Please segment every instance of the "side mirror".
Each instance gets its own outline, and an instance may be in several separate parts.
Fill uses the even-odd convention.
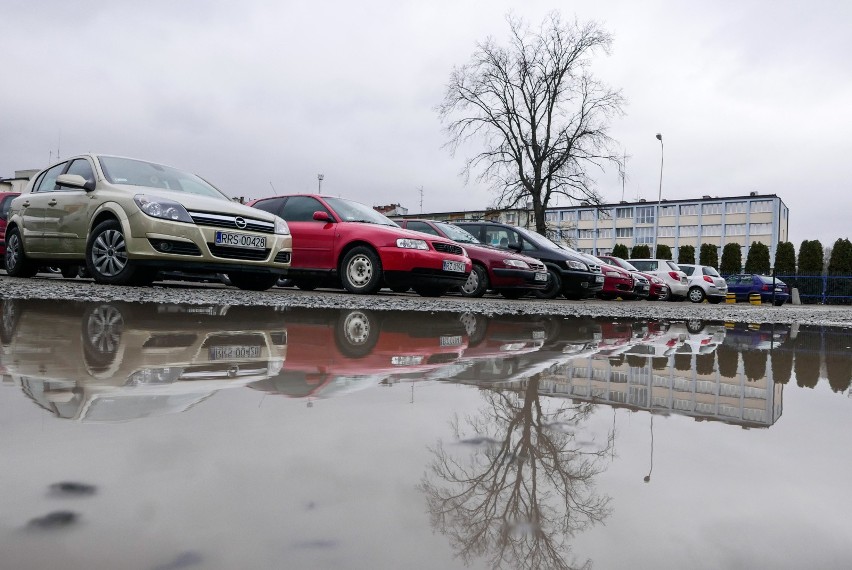
[[[314,220],[324,222],[333,223],[334,221],[328,213],[324,211],[315,211],[312,216]]]
[[[522,250],[522,245],[519,243],[512,243],[508,245],[509,249],[517,252],[521,252]]]
[[[62,174],[57,177],[56,182],[56,186],[82,189],[88,191],[93,191],[95,187],[94,181],[88,181],[80,175],[70,174]]]

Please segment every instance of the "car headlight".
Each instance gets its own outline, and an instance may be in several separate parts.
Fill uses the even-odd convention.
[[[622,276],[621,275],[619,272],[615,271],[606,271],[605,274],[606,276],[618,278]]]
[[[144,195],[135,195],[134,200],[140,210],[149,216],[162,219],[192,223],[192,219],[183,205],[175,201],[157,197]]]
[[[653,277],[651,278],[654,284],[663,284],[663,281],[657,277]]]
[[[587,265],[581,262],[575,261],[567,261],[567,266],[571,269],[575,269],[585,271],[589,271],[589,269]]]
[[[530,266],[525,262],[521,260],[513,259],[504,259],[503,262],[506,266],[510,267],[514,267],[522,269],[530,269]]]
[[[138,370],[131,374],[125,383],[125,386],[136,386],[155,385],[170,384],[176,382],[184,372],[184,369],[180,367],[163,367],[161,368],[150,368]]]
[[[275,217],[275,226],[274,230],[275,234],[282,235],[289,235],[290,233],[289,227],[285,220],[279,217]]]
[[[426,241],[417,239],[399,238],[396,242],[397,247],[401,248],[410,249],[427,250],[429,249]]]

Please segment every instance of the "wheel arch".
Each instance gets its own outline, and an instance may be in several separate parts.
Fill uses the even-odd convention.
[[[108,220],[114,220],[119,222],[126,237],[128,237],[132,235],[128,218],[123,209],[114,204],[109,203],[105,203],[98,208],[92,218],[89,228],[89,236],[92,232],[101,223]]]
[[[378,248],[368,241],[358,239],[360,240],[353,240],[340,249],[336,263],[338,273],[342,274],[342,263],[348,253],[353,249],[360,246],[370,248],[376,254],[381,262],[381,257]]]

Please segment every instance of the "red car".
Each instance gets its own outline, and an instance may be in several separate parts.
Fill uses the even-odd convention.
[[[644,277],[649,281],[650,285],[648,300],[667,300],[670,296],[670,288],[660,279],[653,275],[641,272],[627,261],[621,258],[610,256],[597,256],[602,260],[610,264],[615,265],[632,273],[638,274]]]
[[[601,271],[604,275],[604,285],[602,290],[597,293],[597,297],[601,299],[608,300],[614,299],[619,296],[627,300],[631,300],[636,298],[634,291],[634,280],[630,272],[617,265],[610,264],[603,258],[596,257],[588,254],[579,254],[592,263],[600,265]]]
[[[468,297],[482,297],[488,289],[494,290],[509,298],[517,298],[534,290],[546,289],[548,277],[547,270],[543,263],[533,258],[482,244],[477,238],[455,225],[429,220],[396,220],[404,228],[449,239],[462,244],[474,264],[467,281],[460,289],[462,295]]]
[[[352,293],[373,294],[383,287],[399,290],[413,289],[422,296],[439,296],[452,288],[464,285],[473,266],[462,246],[443,238],[424,239],[425,235],[400,228],[397,224],[368,206],[350,200],[320,195],[303,194],[283,196],[254,200],[248,205],[277,215],[288,222],[293,240],[293,254],[288,276],[299,289],[310,290],[322,285],[342,287]]]
[[[5,233],[9,208],[11,202],[13,198],[17,197],[20,193],[2,192],[0,195],[0,268],[5,268]]]

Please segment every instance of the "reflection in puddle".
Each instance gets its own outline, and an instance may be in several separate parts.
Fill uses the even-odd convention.
[[[379,398],[375,395],[404,385],[406,405],[413,406],[415,388],[445,387],[479,395],[479,405],[429,418],[436,427],[451,421],[451,435],[426,430],[429,459],[418,459],[426,474],[403,482],[409,492],[416,485],[421,503],[407,506],[419,514],[425,496],[431,528],[447,541],[454,557],[469,565],[539,568],[584,566],[594,553],[574,552],[579,536],[611,518],[618,498],[599,484],[616,462],[615,411],[610,425],[593,424],[596,410],[626,410],[650,420],[642,441],[650,443],[650,457],[642,455],[641,474],[648,483],[666,478],[666,473],[654,472],[654,418],[677,416],[715,423],[726,433],[749,435],[730,426],[767,429],[782,421],[785,389],[826,387],[848,395],[852,373],[852,334],[849,330],[818,327],[509,315],[488,317],[470,314],[416,314],[361,310],[165,305],[24,301],[0,300],[0,373],[3,383],[55,417],[85,423],[140,421],[153,431],[159,425],[153,417],[207,409],[213,395],[282,396],[275,402],[302,401],[295,408],[312,418],[334,405],[334,414]],[[51,474],[48,498],[73,500],[75,506],[104,499],[87,480],[100,480],[81,470]],[[312,528],[281,542],[306,556],[340,553],[356,542],[335,528],[335,539],[322,539],[323,528]],[[91,526],[91,513],[48,509],[25,514],[16,524],[42,530]],[[319,517],[346,502],[350,474],[347,466],[340,496],[305,491],[292,511]],[[192,550],[158,559],[162,569],[208,564],[208,551],[203,559]],[[383,440],[371,433],[361,452],[371,458]],[[286,437],[311,439],[296,422]],[[334,440],[340,427],[332,422],[325,436]],[[303,452],[301,462],[324,461]],[[314,497],[323,496],[323,509],[315,509]],[[75,431],[76,438],[102,432]],[[655,492],[661,485],[638,485]],[[325,429],[314,424],[304,431]]]

